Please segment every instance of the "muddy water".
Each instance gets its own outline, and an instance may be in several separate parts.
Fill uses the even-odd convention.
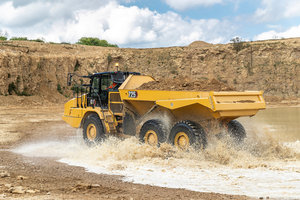
[[[164,144],[159,148],[149,146],[144,144],[140,144],[136,138],[121,140],[114,138],[110,138],[101,145],[91,148],[86,147],[81,140],[80,132],[75,136],[67,140],[43,141],[22,145],[12,151],[29,156],[42,156],[53,157],[62,162],[72,165],[85,167],[87,171],[91,172],[118,175],[122,175],[124,181],[175,188],[183,188],[203,192],[214,192],[230,194],[241,194],[256,197],[268,197],[278,199],[300,199],[300,151],[299,132],[288,134],[281,130],[293,130],[298,128],[296,122],[292,129],[283,127],[287,117],[283,115],[280,121],[280,114],[276,123],[267,118],[272,117],[280,110],[274,109],[260,114],[256,117],[241,119],[248,132],[248,136],[243,146],[236,146],[227,136],[220,140],[213,137],[209,138],[209,145],[205,151],[196,151],[191,149],[187,152],[180,151],[168,144]],[[297,113],[292,119],[299,120],[299,107]],[[277,126],[283,128],[277,130]],[[288,109],[282,109],[287,112]]]

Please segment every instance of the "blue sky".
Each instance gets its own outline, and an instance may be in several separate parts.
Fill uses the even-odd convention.
[[[179,0],[92,0],[88,1],[76,0],[0,0],[0,34],[10,37],[17,37],[24,36],[30,38],[41,38],[49,42],[68,42],[75,43],[81,37],[97,37],[119,45],[121,47],[132,47],[141,48],[175,46],[185,46],[196,40],[200,40],[212,43],[228,43],[231,38],[238,36],[245,40],[261,40],[296,37],[300,37],[300,0],[287,0],[283,1],[273,0]]]

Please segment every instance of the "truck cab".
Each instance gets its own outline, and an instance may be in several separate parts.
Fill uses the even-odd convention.
[[[128,76],[132,74],[135,75],[140,75],[140,73],[134,72],[128,72],[116,71],[114,72],[106,72],[96,73],[90,76],[90,86],[89,91],[87,95],[87,106],[97,107],[101,107],[103,109],[108,109],[109,101],[111,94],[116,94],[112,96],[117,96],[117,94],[119,90],[118,89]]]

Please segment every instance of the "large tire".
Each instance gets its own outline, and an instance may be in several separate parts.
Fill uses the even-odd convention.
[[[206,134],[203,128],[198,124],[194,122],[187,120],[185,121],[181,121],[175,124],[171,130],[169,140],[173,145],[178,147],[182,149],[187,149],[191,146],[195,147],[197,149],[203,149],[206,147],[207,143]]]
[[[246,132],[244,128],[241,123],[236,120],[233,120],[229,122],[227,126],[228,126],[228,131],[230,135],[234,140],[237,143],[242,143],[246,137]]]
[[[136,126],[134,118],[131,113],[125,112],[125,115],[123,119],[123,133],[127,135],[130,135],[135,136],[136,134]]]
[[[105,138],[105,134],[103,126],[101,121],[98,115],[94,113],[89,115],[88,115],[83,124],[83,138],[86,144],[89,146],[96,144],[104,140]]]
[[[158,146],[162,143],[165,142],[167,137],[166,136],[167,131],[166,127],[163,123],[162,121],[155,119],[151,119],[153,120],[149,120],[144,123],[140,131],[140,132],[139,136],[141,141],[153,146]]]

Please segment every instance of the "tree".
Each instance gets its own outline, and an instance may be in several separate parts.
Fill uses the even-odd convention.
[[[101,40],[97,38],[91,37],[82,37],[82,39],[81,37],[77,43],[78,44],[93,46],[111,47],[119,47],[115,44],[111,44],[109,43],[105,40]]]
[[[237,53],[244,48],[245,48],[244,43],[240,37],[236,37],[230,40],[233,44],[233,48],[235,49]]]
[[[13,37],[11,38],[10,39],[10,40],[23,41],[28,41],[28,38],[26,37]]]
[[[1,41],[6,41],[8,36],[8,34],[9,33],[5,32],[0,31],[0,41],[3,40]]]

